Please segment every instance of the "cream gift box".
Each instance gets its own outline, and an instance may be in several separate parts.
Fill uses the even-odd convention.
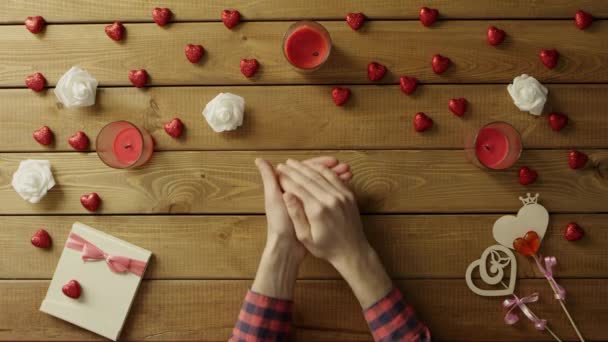
[[[149,251],[121,240],[76,221],[73,225],[67,242],[64,248],[45,298],[41,305],[40,310],[54,316],[113,340],[117,339],[121,331],[151,254]],[[81,296],[77,299],[70,298],[62,292],[62,287],[72,279],[77,280],[82,288]],[[83,258],[83,254],[89,257],[93,254],[95,259]]]

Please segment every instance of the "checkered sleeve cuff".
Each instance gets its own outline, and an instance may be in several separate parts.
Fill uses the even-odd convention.
[[[406,304],[401,293],[398,288],[393,288],[388,294],[363,312],[367,321],[375,341],[380,342],[410,341],[423,342],[430,341],[430,332],[426,326],[416,319],[414,310],[411,306]]]
[[[233,330],[230,342],[238,342],[261,341],[267,342],[276,341],[287,341],[291,330],[293,302],[269,297],[250,291],[248,291],[244,301],[236,324]]]

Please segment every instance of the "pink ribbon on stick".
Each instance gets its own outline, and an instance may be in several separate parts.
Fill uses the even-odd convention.
[[[508,311],[504,318],[505,324],[512,325],[519,321],[519,316],[513,311],[517,308],[519,308],[525,316],[533,322],[536,329],[539,330],[545,330],[547,323],[546,319],[541,319],[532,312],[526,305],[538,301],[539,297],[539,293],[534,293],[530,295],[522,298],[520,298],[514,294],[512,299],[505,299],[502,304],[503,308],[508,309]]]
[[[81,258],[85,261],[91,261],[104,260],[112,272],[117,273],[124,273],[129,272],[140,277],[142,277],[146,267],[146,262],[122,256],[110,255],[75,233],[70,233],[65,247],[81,252]]]

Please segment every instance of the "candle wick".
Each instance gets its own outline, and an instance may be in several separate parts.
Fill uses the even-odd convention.
[[[491,147],[489,145],[485,144],[482,146],[488,151],[492,150],[491,149]]]
[[[311,54],[314,56],[319,56],[319,52],[316,51]]]
[[[127,144],[126,143],[125,148],[130,148],[131,146],[131,144]]]

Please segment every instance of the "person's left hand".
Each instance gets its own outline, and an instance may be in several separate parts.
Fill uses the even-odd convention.
[[[297,239],[294,231],[294,227],[286,208],[283,199],[283,191],[279,185],[277,173],[274,168],[268,161],[258,158],[255,163],[261,175],[264,187],[265,208],[268,225],[267,236],[267,243],[278,243],[292,249],[295,258],[300,261],[305,257],[306,250]],[[323,166],[330,169],[338,175],[340,179],[346,182],[352,178],[349,165],[341,163],[334,157],[323,156],[303,161],[307,164],[315,164]]]

